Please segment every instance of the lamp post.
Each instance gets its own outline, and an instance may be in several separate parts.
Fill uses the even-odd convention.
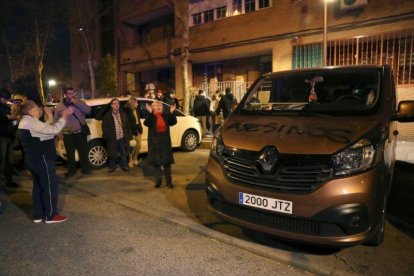
[[[56,81],[52,79],[48,81],[49,89],[48,101],[50,101],[52,93],[52,87],[56,85]]]
[[[323,66],[324,68],[327,64],[327,12],[328,2],[332,2],[335,0],[323,0],[324,2],[324,20],[323,37]]]

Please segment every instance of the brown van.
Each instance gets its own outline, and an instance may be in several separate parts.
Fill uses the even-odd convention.
[[[397,104],[394,77],[389,66],[374,66],[335,67],[281,72],[264,75],[255,82],[232,114],[214,135],[206,173],[207,191],[210,210],[223,219],[239,225],[286,239],[333,246],[347,246],[362,243],[377,245],[383,242],[387,196],[392,182],[395,159],[395,146],[398,133],[395,122],[414,122],[414,101],[404,101]]]

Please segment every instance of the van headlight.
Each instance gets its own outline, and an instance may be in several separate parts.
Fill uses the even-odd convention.
[[[210,153],[212,157],[216,159],[220,159],[222,155],[224,147],[224,145],[221,138],[221,134],[220,131],[217,131],[214,135],[211,144]]]
[[[368,139],[362,139],[349,148],[337,154],[332,157],[332,161],[335,175],[346,175],[357,172],[365,170],[371,167],[373,163],[375,155],[375,148]]]

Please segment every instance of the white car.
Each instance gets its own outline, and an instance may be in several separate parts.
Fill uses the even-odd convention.
[[[102,138],[102,119],[104,114],[110,110],[109,102],[113,98],[98,98],[96,99],[89,99],[84,101],[92,108],[90,114],[86,117],[86,121],[90,129],[91,134],[87,137],[88,145],[88,159],[92,169],[98,169],[104,167],[108,159],[104,140]],[[184,151],[193,151],[201,144],[202,128],[198,119],[192,116],[187,115],[176,109],[175,114],[177,118],[177,124],[171,127],[171,140],[173,148],[180,148]],[[141,136],[141,153],[146,153],[148,150],[148,128],[143,123],[147,113],[146,105],[151,103],[155,100],[144,98],[137,98],[138,102],[138,110],[143,128],[143,132]],[[57,142],[57,154],[66,161],[66,153],[63,140],[59,139]],[[118,97],[122,109],[129,99],[125,97]],[[170,110],[170,106],[163,102],[164,110]],[[76,160],[78,160],[78,154],[76,151]]]
[[[402,161],[414,164],[414,141],[399,141],[397,142],[396,151],[396,160],[401,161]]]

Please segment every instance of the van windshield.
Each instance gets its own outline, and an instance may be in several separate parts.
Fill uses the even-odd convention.
[[[334,115],[369,115],[374,113],[379,103],[380,80],[381,74],[379,70],[374,68],[370,69],[365,68],[357,69],[353,68],[352,70],[346,69],[341,69],[305,71],[298,71],[293,73],[269,75],[261,79],[253,88],[245,98],[242,108],[242,112],[253,113],[259,113],[284,114],[289,113],[305,115],[319,114]]]

